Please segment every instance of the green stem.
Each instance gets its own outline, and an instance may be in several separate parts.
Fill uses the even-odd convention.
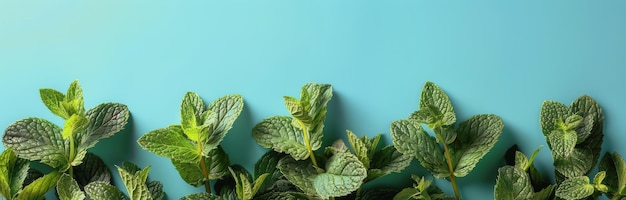
[[[197,149],[200,160],[201,170],[202,168],[202,173],[206,180],[204,184],[205,184],[205,192],[211,194],[211,189],[209,177],[209,174],[206,169],[206,165],[205,160],[202,154],[202,147],[199,141],[197,147],[199,148]]]
[[[310,143],[310,136],[307,128],[305,124],[301,121],[296,119],[302,128],[303,133],[304,137],[304,141],[310,157],[312,162],[315,167],[319,167],[316,161],[315,156],[312,150]]]
[[[452,184],[455,195],[455,199],[459,200],[460,199],[460,195],[458,187],[454,173],[454,168],[450,151],[446,143],[445,139],[441,135],[441,127],[438,128],[439,132],[437,133],[436,134],[440,142],[443,144],[444,150],[445,155],[449,171],[450,171],[450,175],[449,177]]]
[[[75,153],[74,140],[73,135],[71,135],[69,136],[70,146],[70,153],[68,162],[69,168],[69,173],[70,177],[74,178],[73,173],[73,168],[72,163],[75,158]]]

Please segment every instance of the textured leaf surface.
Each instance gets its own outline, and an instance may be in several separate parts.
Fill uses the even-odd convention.
[[[147,178],[150,166],[148,166],[142,170],[138,171],[135,173],[130,173],[124,169],[118,166],[117,168],[124,184],[128,191],[131,200],[150,200],[152,199],[150,191],[145,183],[146,183]]]
[[[60,200],[82,200],[86,198],[85,194],[82,192],[77,182],[67,174],[63,174],[60,178],[57,183],[57,193],[59,197]]]
[[[89,148],[93,147],[99,140],[109,137],[122,130],[127,123],[130,113],[126,105],[115,103],[103,103],[87,111],[86,118],[90,121],[86,131],[76,137],[80,139],[80,144],[78,148],[78,152],[85,151]]]
[[[544,101],[541,108],[540,115],[540,122],[543,134],[546,136],[550,134],[554,130],[558,129],[557,120],[563,120],[568,116],[569,110],[566,105],[559,102],[553,101]]]
[[[370,149],[371,145],[365,136],[364,135],[364,140],[359,139],[352,131],[348,130],[347,129],[347,134],[348,142],[354,151],[355,154],[358,158],[364,165],[368,169],[370,165],[370,158],[371,160],[370,152],[374,152],[374,149]]]
[[[324,122],[326,115],[328,102],[330,101],[333,95],[332,92],[333,90],[331,85],[327,84],[307,83],[302,89],[300,102],[309,113],[308,114],[313,120],[313,125],[310,129],[312,143],[318,140],[321,144],[322,135],[323,137],[322,131],[324,126]],[[320,147],[314,148],[316,149]]]
[[[511,166],[504,166],[498,170],[498,176],[496,181],[495,190],[495,200],[509,200],[516,199],[523,200],[530,199],[534,196],[534,191],[529,178],[525,171],[517,167]]]
[[[255,163],[254,170],[254,178],[256,179],[262,174],[269,174],[265,181],[263,183],[259,191],[265,191],[275,183],[283,175],[277,167],[278,163],[281,159],[285,157],[285,155],[274,151],[268,151]]]
[[[15,122],[8,127],[3,137],[3,141],[6,146],[13,149],[14,152],[20,157],[30,160],[41,160],[41,162],[55,168],[65,169],[69,166],[68,159],[66,155],[66,151],[64,141],[61,134],[61,129],[57,126],[46,120],[38,118],[27,118]]]
[[[326,172],[318,175],[314,179],[314,184],[317,194],[324,199],[331,197],[345,196],[356,190],[360,187],[367,175],[367,170],[364,166],[358,159],[356,156],[350,153],[339,153],[332,156],[326,163]]]
[[[426,133],[418,122],[414,120],[399,120],[391,123],[391,131],[392,141],[396,149],[401,153],[406,155],[413,156],[420,161],[420,164],[430,171],[435,177],[440,178],[448,177],[451,173],[448,168],[441,148],[434,137],[431,136]]]
[[[383,176],[387,175],[391,173],[399,173],[403,170],[410,165],[412,158],[411,156],[403,154],[399,152],[392,146],[387,146],[382,149],[374,154],[371,165],[370,169],[368,172],[368,176],[365,182],[367,182]],[[376,170],[378,169],[380,173],[369,173]]]
[[[199,158],[197,147],[186,138],[181,127],[173,125],[165,128],[155,130],[145,134],[139,138],[138,142],[142,148],[157,155],[169,158],[178,162],[185,163],[195,163]]]
[[[496,143],[502,133],[503,127],[502,119],[498,116],[489,114],[490,115],[477,115],[472,117],[468,120],[460,124],[457,129],[458,134],[457,139],[453,144],[453,151],[455,155],[461,152],[461,155],[456,165],[454,174],[458,177],[462,177],[470,173],[475,166],[491,149]]]
[[[164,199],[165,195],[164,191],[163,190],[163,186],[161,182],[159,181],[151,181],[146,184],[151,194],[153,200],[160,200]]]
[[[61,175],[57,172],[53,172],[43,176],[24,188],[19,194],[16,199],[19,200],[23,200],[42,199],[46,192],[55,186]]]
[[[451,125],[456,122],[456,118],[453,107],[446,93],[435,84],[431,82],[427,82],[424,87],[421,94],[419,106],[419,110],[415,114],[410,117],[428,125],[432,128],[438,126]]]
[[[213,194],[205,193],[195,193],[197,194],[193,194],[182,197],[180,200],[227,200]]]
[[[105,182],[94,182],[85,186],[85,191],[91,200],[122,200],[126,199],[125,195],[115,187]]]
[[[593,154],[590,149],[575,148],[573,152],[567,158],[554,160],[554,164],[556,171],[566,177],[572,178],[577,176],[581,176],[587,174],[593,167],[593,162],[589,162],[593,159]]]
[[[594,186],[589,182],[589,178],[585,176],[579,176],[573,178],[567,179],[560,184],[556,190],[556,196],[565,199],[581,199],[589,196],[594,193]]]
[[[213,180],[218,179],[229,173],[228,168],[230,161],[227,155],[221,146],[217,146],[219,147],[209,153],[208,157],[203,157],[206,164],[207,170],[209,174],[209,180]],[[182,163],[172,159],[172,162],[182,178],[189,184],[197,187],[204,184],[207,180],[202,173],[200,162],[186,163]]]
[[[533,200],[550,200],[548,199],[552,196],[555,185],[550,185],[545,188],[544,188],[538,192],[535,193],[533,197]]]
[[[28,174],[29,166],[29,161],[17,157],[14,153],[11,148],[10,148],[3,151],[0,155],[0,195],[6,196],[10,199],[16,195],[22,188],[22,185],[26,178]]]
[[[214,130],[210,131],[210,134],[205,144],[210,147],[210,149],[216,148],[219,144],[224,138],[228,131],[230,130],[242,111],[244,106],[243,98],[239,95],[228,95],[217,99],[210,104],[207,109],[217,114],[217,125]]]
[[[65,99],[65,95],[61,92],[53,89],[45,88],[44,89],[40,89],[40,96],[43,102],[46,106],[52,113],[65,119],[69,118],[71,116],[65,110],[61,104],[64,100]]]
[[[188,138],[198,143],[199,137],[199,130],[197,127],[203,123],[201,117],[204,110],[204,102],[197,94],[192,92],[188,92],[184,97],[181,106],[181,126],[184,133]]]
[[[263,120],[253,128],[253,135],[256,141],[262,146],[266,148],[271,148],[278,152],[290,154],[295,160],[303,160],[308,158],[309,156],[306,146],[304,142],[302,130],[292,125],[293,118],[281,116],[275,116]],[[316,150],[320,148],[321,144],[321,141],[311,140],[311,144],[312,150]]]
[[[299,188],[307,194],[313,195],[317,193],[314,184],[314,180],[318,173],[311,163],[307,161],[299,161],[295,160],[291,157],[285,157],[278,162],[278,168],[281,172],[288,180]]]
[[[83,163],[75,167],[74,168],[74,178],[80,187],[81,189],[88,184],[92,182],[99,181],[109,183],[111,183],[112,178],[111,172],[102,160],[96,155],[91,153],[87,153],[83,160]]]

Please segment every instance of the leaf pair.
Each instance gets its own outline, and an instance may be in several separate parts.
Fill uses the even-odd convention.
[[[347,135],[348,141],[356,156],[368,171],[367,173],[367,177],[363,182],[368,182],[387,175],[394,172],[398,173],[410,165],[412,157],[398,152],[393,146],[387,146],[378,151],[377,150],[377,146],[383,134],[380,134],[370,139],[366,136],[359,138],[351,131],[347,130]]]
[[[424,87],[420,100],[420,109],[412,114],[409,118],[392,122],[391,127],[391,133],[393,144],[399,152],[416,158],[428,170],[436,177],[443,178],[452,176],[463,177],[470,173],[478,162],[495,144],[502,133],[503,125],[502,119],[498,116],[489,114],[477,115],[461,123],[456,128],[452,127],[457,120],[451,103],[446,93],[433,83],[427,82]],[[427,125],[434,131],[435,136],[429,135],[422,127],[422,123]],[[450,160],[446,156],[446,148],[449,148]],[[440,142],[445,148],[440,147]]]
[[[36,199],[43,199],[45,193],[55,185],[60,176],[59,172],[53,172],[43,176],[34,180],[27,180],[29,172],[29,161],[16,156],[11,148],[9,148],[0,153],[0,197],[3,197],[8,200],[17,199],[17,200]]]
[[[2,141],[7,147],[12,148],[19,157],[31,160],[39,160],[43,163],[64,172],[73,166],[80,165],[88,149],[92,147],[101,139],[109,137],[123,129],[129,117],[129,111],[125,105],[114,103],[104,103],[84,112],[82,97],[82,90],[75,80],[70,86],[66,95],[52,89],[41,89],[41,95],[43,101],[53,113],[67,119],[63,129],[45,119],[37,118],[29,118],[16,121],[7,128]]]
[[[228,95],[217,99],[210,104],[205,108],[203,100],[196,94],[192,92],[188,92],[184,97],[181,106],[181,125],[174,125],[152,131],[139,138],[138,142],[142,148],[157,155],[170,158],[181,176],[186,182],[192,185],[197,186],[201,185],[210,180],[217,179],[229,173],[227,168],[230,164],[227,154],[223,150],[219,145],[226,135],[243,109],[244,104],[243,99],[240,95]]]
[[[557,177],[561,177],[570,178],[585,175],[591,171],[598,161],[603,135],[602,125],[604,119],[601,108],[593,98],[585,95],[578,98],[568,107],[561,103],[553,101],[545,101],[542,106],[540,116],[542,131],[552,151],[555,168],[558,173]],[[560,178],[557,182],[561,182]]]
[[[494,199],[515,199],[524,200],[522,199],[546,200],[550,198],[556,185],[550,185],[538,191],[535,190],[536,186],[536,183],[544,181],[540,174],[535,169],[533,163],[534,159],[538,153],[540,148],[535,150],[529,159],[522,153],[518,151],[515,151],[514,161],[513,165],[509,165],[502,167],[498,170],[498,175],[494,191]]]
[[[321,147],[325,117],[327,110],[327,104],[332,97],[332,87],[327,84],[308,83],[302,88],[300,100],[286,96],[284,97],[286,106],[292,117],[280,116],[276,116],[265,119],[253,128],[253,136],[260,145],[266,148],[271,148],[278,152],[287,153],[297,160],[304,160],[311,157],[315,164],[313,152],[317,150]]]
[[[125,195],[115,187],[111,185],[107,182],[99,181],[92,182],[85,186],[85,192],[82,192],[77,182],[68,175],[63,174],[57,184],[57,192],[60,200],[81,200],[89,198],[95,200],[121,200],[126,199]],[[118,171],[127,190],[131,200],[159,200],[163,198],[164,194],[162,189],[162,185],[159,181],[146,182],[148,173],[150,168],[149,166],[142,170],[134,164],[125,162],[121,167],[117,166]]]

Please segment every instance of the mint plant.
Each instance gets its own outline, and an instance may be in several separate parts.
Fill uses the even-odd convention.
[[[502,133],[503,123],[501,118],[492,114],[476,115],[454,127],[457,118],[447,94],[435,84],[427,81],[421,94],[418,110],[411,114],[409,118],[392,122],[391,127],[392,142],[399,152],[414,157],[435,177],[448,179],[452,184],[456,199],[460,199],[459,189],[456,181],[456,177],[463,177],[469,174],[482,157],[490,151]],[[422,124],[427,125],[434,133],[434,137],[422,128]]]
[[[8,148],[0,154],[0,197],[9,200],[18,199],[16,200],[29,199],[43,199],[46,192],[55,186],[57,181],[61,174],[57,172],[52,172],[41,177],[31,177],[29,181],[29,161],[25,159],[19,158],[13,152],[12,148]]]
[[[160,156],[166,157],[170,159],[182,178],[189,184],[197,187],[204,184],[207,195],[211,193],[210,180],[215,180],[221,178],[229,173],[228,167],[230,163],[228,156],[219,144],[224,138],[243,109],[244,104],[243,99],[240,95],[229,95],[216,99],[206,107],[203,101],[196,93],[188,92],[184,97],[181,104],[181,124],[155,130],[145,134],[139,138],[138,143],[144,149]]]
[[[72,179],[78,180],[81,188],[90,182],[98,180],[110,182],[110,173],[98,157],[86,151],[93,146],[100,140],[109,137],[122,130],[126,124],[129,117],[129,111],[125,105],[117,103],[104,103],[88,110],[84,109],[83,92],[77,80],[70,84],[66,94],[53,89],[40,89],[40,95],[43,102],[51,112],[65,120],[63,128],[58,126],[47,120],[39,118],[28,118],[16,121],[7,128],[3,137],[3,142],[11,154],[15,154],[17,161],[10,156],[0,162],[0,165],[4,165],[8,170],[2,172],[4,177],[14,177],[10,179],[5,179],[7,183],[15,184],[10,191],[3,191],[4,198],[22,198],[17,193],[24,194],[43,194],[54,186],[61,175],[67,172]],[[37,161],[53,168],[53,171],[30,185],[37,183],[35,193],[27,186],[22,190],[17,187],[19,182],[24,182],[23,176],[40,177],[32,175],[36,172],[24,174],[30,161]],[[26,199],[39,199],[37,195],[31,195]]]

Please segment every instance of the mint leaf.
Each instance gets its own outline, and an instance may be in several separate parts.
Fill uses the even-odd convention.
[[[550,185],[545,188],[544,188],[540,191],[535,193],[532,199],[535,200],[547,200],[552,196],[555,185]]]
[[[128,191],[129,196],[133,200],[152,200],[151,194],[148,188],[145,183],[146,183],[147,178],[150,166],[148,166],[142,170],[138,171],[134,173],[130,173],[123,168],[116,166],[118,170],[124,184]]]
[[[393,200],[407,200],[414,199],[413,197],[421,196],[420,195],[420,191],[414,188],[405,188],[402,190],[393,197]]]
[[[374,149],[371,148],[372,145],[365,135],[362,140],[357,137],[352,131],[348,130],[347,129],[347,134],[348,142],[354,151],[359,160],[363,163],[366,168],[370,168],[370,160],[373,153]],[[381,137],[376,137],[379,138]]]
[[[606,171],[606,177],[603,181],[604,184],[609,187],[611,191],[615,191],[610,193],[606,193],[611,199],[615,195],[623,195],[626,187],[626,165],[623,158],[617,153],[609,154],[611,153],[606,153],[600,162],[599,171]]]
[[[146,184],[149,190],[153,200],[160,200],[164,199],[165,195],[164,191],[163,190],[163,186],[161,182],[159,181],[151,181]]]
[[[278,181],[283,174],[277,168],[278,163],[281,159],[285,157],[285,155],[274,151],[268,151],[255,163],[254,170],[254,176],[256,180],[262,174],[270,174],[263,183],[259,191],[265,191]]]
[[[18,158],[13,152],[11,148],[10,148],[3,151],[0,155],[0,195],[4,196],[8,199],[12,199],[22,189],[22,185],[27,177],[29,168],[29,161],[24,159]]]
[[[59,197],[60,200],[82,200],[86,198],[85,194],[83,193],[75,180],[68,175],[67,174],[63,174],[60,178],[57,183],[57,193]]]
[[[75,114],[71,116],[65,121],[64,127],[62,131],[62,135],[63,139],[66,139],[71,136],[78,132],[80,132],[87,128],[88,123],[88,119],[82,116],[80,116]]]
[[[81,141],[78,147],[78,154],[84,154],[88,148],[92,147],[100,140],[109,137],[122,130],[127,123],[130,115],[130,113],[127,106],[117,103],[103,103],[87,111],[85,115],[89,122],[86,132],[79,132],[77,135],[77,140]]]
[[[199,158],[197,147],[193,144],[185,137],[181,126],[174,125],[164,128],[155,130],[145,134],[138,139],[138,142],[142,148],[157,155],[169,158],[178,162],[185,163],[195,163]]]
[[[239,116],[243,109],[244,103],[243,98],[239,95],[227,95],[217,99],[210,104],[208,106],[207,110],[217,114],[217,125],[214,129],[210,131],[204,146],[203,153],[205,155],[211,150],[217,147],[224,138],[227,133],[232,127],[234,123]]]
[[[180,200],[227,200],[223,198],[209,193],[195,193],[197,194],[193,194],[182,197]]]
[[[35,180],[35,181],[24,188],[18,195],[16,199],[19,200],[24,200],[43,199],[46,192],[55,186],[60,177],[60,173],[56,172],[52,172],[47,174],[40,178]]]
[[[200,134],[197,126],[202,124],[201,121],[201,116],[204,110],[204,103],[200,97],[196,93],[188,92],[184,97],[181,106],[181,126],[186,136],[191,140],[198,142],[200,138],[199,137]]]
[[[560,184],[556,190],[556,196],[565,199],[581,199],[592,195],[595,191],[594,187],[590,182],[589,177],[585,176],[580,176],[576,177],[567,179]]]
[[[577,176],[581,176],[587,174],[593,167],[593,162],[589,161],[593,159],[593,153],[590,149],[575,148],[573,152],[566,158],[560,159],[556,159],[554,162],[555,170],[565,177],[572,178]]]
[[[414,157],[419,160],[421,165],[432,173],[434,177],[441,178],[448,177],[451,173],[449,170],[442,150],[435,138],[427,134],[416,120],[398,120],[391,123],[391,131],[392,141],[395,147],[400,153]]]
[[[501,118],[495,115],[490,114],[477,115],[472,117],[468,120],[461,123],[456,129],[458,134],[457,139],[452,145],[453,155],[461,154],[456,165],[454,173],[456,177],[462,177],[470,173],[475,166],[491,149],[496,143],[502,133],[503,127],[503,123]]]
[[[116,188],[108,183],[104,182],[93,182],[85,186],[85,191],[89,197],[89,199],[96,200],[122,200],[126,199],[125,195],[120,191]]]
[[[420,99],[419,107],[419,111],[413,114],[410,118],[428,124],[431,129],[437,127],[451,125],[456,122],[456,118],[453,107],[446,93],[435,84],[431,82],[426,82],[422,91]]]
[[[266,148],[271,148],[278,152],[290,154],[295,160],[306,160],[309,156],[304,140],[302,130],[292,125],[293,118],[281,116],[276,116],[265,119],[253,128],[253,135],[258,144]],[[320,148],[321,144],[321,140],[311,140],[311,144],[312,150],[316,150]]]
[[[326,172],[318,175],[312,180],[317,194],[324,199],[331,197],[345,196],[356,190],[360,187],[367,175],[367,170],[364,166],[358,159],[356,156],[350,153],[338,153],[329,158],[329,159],[326,163]]]
[[[13,148],[13,151],[20,157],[30,160],[39,160],[43,163],[55,168],[66,169],[70,166],[69,165],[64,142],[61,133],[61,129],[57,126],[46,120],[38,118],[27,118],[15,122],[8,127],[3,138],[4,144],[9,148]]]
[[[385,176],[391,173],[399,173],[411,164],[412,158],[411,156],[403,154],[397,151],[395,147],[391,146],[387,146],[382,149],[374,154],[371,165],[370,169],[368,172],[368,176],[364,182],[368,182],[375,179],[380,177]]]
[[[572,130],[568,131],[561,132],[561,131],[556,130],[547,135],[547,137],[548,141],[551,145],[553,152],[553,153],[556,157],[561,158],[568,157],[574,150],[577,141],[577,137],[576,132]]]
[[[312,123],[312,119],[311,117],[304,106],[302,106],[299,100],[293,97],[288,96],[284,96],[284,99],[286,107],[290,114],[295,118],[301,121],[306,124],[308,124]]]
[[[65,98],[65,96],[63,93],[53,89],[40,89],[40,95],[43,102],[50,111],[54,114],[65,119],[69,118],[70,116],[61,105]]]
[[[221,178],[229,173],[228,168],[230,161],[226,153],[221,146],[217,146],[219,147],[211,151],[207,157],[202,157],[206,164],[206,170],[208,174],[208,178],[203,176],[202,168],[199,161],[191,163],[185,163],[172,159],[172,162],[182,178],[189,184],[197,187],[204,184],[207,180],[213,180]]]
[[[530,179],[524,170],[520,168],[511,166],[504,166],[499,169],[495,187],[494,192],[495,199],[518,199],[522,200],[531,199],[534,194],[533,188],[531,184]]]
[[[559,102],[553,101],[544,101],[541,108],[540,115],[540,121],[543,134],[547,136],[551,134],[553,130],[557,130],[559,128],[558,123],[557,125],[558,120],[564,120],[568,116],[569,110],[566,105]]]
[[[314,179],[318,174],[317,170],[310,162],[306,161],[298,161],[290,157],[286,157],[280,160],[277,167],[286,178],[292,183],[302,190],[305,194],[317,194],[316,188],[314,185]]]
[[[83,163],[75,167],[74,168],[74,178],[82,190],[88,183],[99,181],[103,182],[110,183],[112,179],[111,174],[108,168],[102,160],[96,155],[91,153],[87,153],[83,160]]]
[[[64,100],[62,104],[63,105],[70,116],[75,114],[79,115],[83,115],[85,110],[84,109],[83,92],[77,80],[74,80],[70,85],[65,96]]]

